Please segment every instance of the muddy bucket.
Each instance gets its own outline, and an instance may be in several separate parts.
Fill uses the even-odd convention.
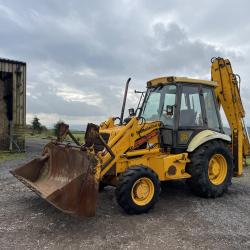
[[[18,168],[11,172],[14,176],[35,192],[54,206],[64,212],[78,214],[84,216],[95,216],[96,202],[98,187],[98,182],[95,177],[95,173],[97,162],[95,156],[87,151],[83,151],[79,148],[55,143],[50,143],[44,147],[43,155]]]

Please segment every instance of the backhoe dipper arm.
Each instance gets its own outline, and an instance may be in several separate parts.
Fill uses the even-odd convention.
[[[212,59],[211,73],[211,77],[213,81],[217,82],[218,85],[215,89],[215,93],[219,104],[223,109],[227,118],[231,130],[232,136],[232,150],[234,161],[235,167],[234,171],[238,176],[242,175],[243,167],[243,159],[250,151],[250,146],[248,134],[247,129],[244,122],[245,113],[240,94],[238,83],[237,75],[234,74],[229,59],[217,58]]]

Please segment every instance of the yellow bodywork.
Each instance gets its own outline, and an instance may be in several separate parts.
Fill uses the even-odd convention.
[[[218,84],[214,81],[211,81],[198,79],[192,78],[184,77],[166,76],[168,77],[161,77],[153,79],[147,82],[147,86],[150,87],[156,86],[160,84],[170,84],[174,82],[175,83],[187,83],[198,84],[202,84],[216,87],[217,85]]]
[[[101,152],[98,154],[100,161],[98,174],[97,178],[107,178],[109,183],[115,185],[116,183],[116,176],[121,173],[125,172],[127,168],[138,165],[142,165],[151,169],[157,174],[160,181],[173,180],[173,179],[190,178],[189,174],[185,172],[185,165],[189,162],[188,153],[174,154],[170,154],[162,151],[162,150],[159,146],[159,134],[160,122],[156,122],[154,121],[143,124],[134,116],[125,126],[115,126],[111,118],[106,122],[101,124],[100,130],[100,134],[105,133],[109,133],[110,137],[108,144],[115,156],[113,160],[103,169],[103,165],[110,160],[111,156],[108,152]],[[136,142],[140,139],[152,134],[152,137],[146,137],[148,144],[155,146],[153,148],[139,149],[136,148]]]

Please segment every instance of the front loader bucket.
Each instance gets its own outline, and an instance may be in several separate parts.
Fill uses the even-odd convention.
[[[57,208],[64,212],[71,213],[75,213],[84,216],[95,216],[96,202],[98,187],[98,182],[95,177],[97,162],[95,155],[87,151],[82,151],[79,147],[75,147],[62,144],[50,143],[45,146],[43,156],[35,159],[11,172],[14,176],[22,182],[28,187]]]

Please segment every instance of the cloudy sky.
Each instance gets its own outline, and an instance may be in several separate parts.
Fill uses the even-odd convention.
[[[45,0],[41,1],[27,0],[0,0],[0,25],[1,29],[0,50],[0,56],[27,62],[28,79],[27,84],[27,123],[31,120],[34,115],[38,115],[44,125],[50,126],[59,119],[63,120],[73,125],[85,124],[89,122],[99,122],[110,116],[119,115],[122,101],[123,89],[126,79],[132,77],[131,87],[128,106],[134,106],[138,99],[133,93],[134,89],[143,90],[148,79],[164,75],[177,75],[210,79],[210,59],[214,56],[228,57],[231,61],[235,72],[239,73],[242,78],[242,93],[246,111],[250,114],[250,93],[249,83],[250,79],[250,18],[249,12],[250,2],[246,0],[231,1],[221,0],[213,1],[188,0],[190,1],[166,0],[153,1],[145,0],[93,0],[89,1],[75,0]],[[250,126],[250,115],[246,118]]]

